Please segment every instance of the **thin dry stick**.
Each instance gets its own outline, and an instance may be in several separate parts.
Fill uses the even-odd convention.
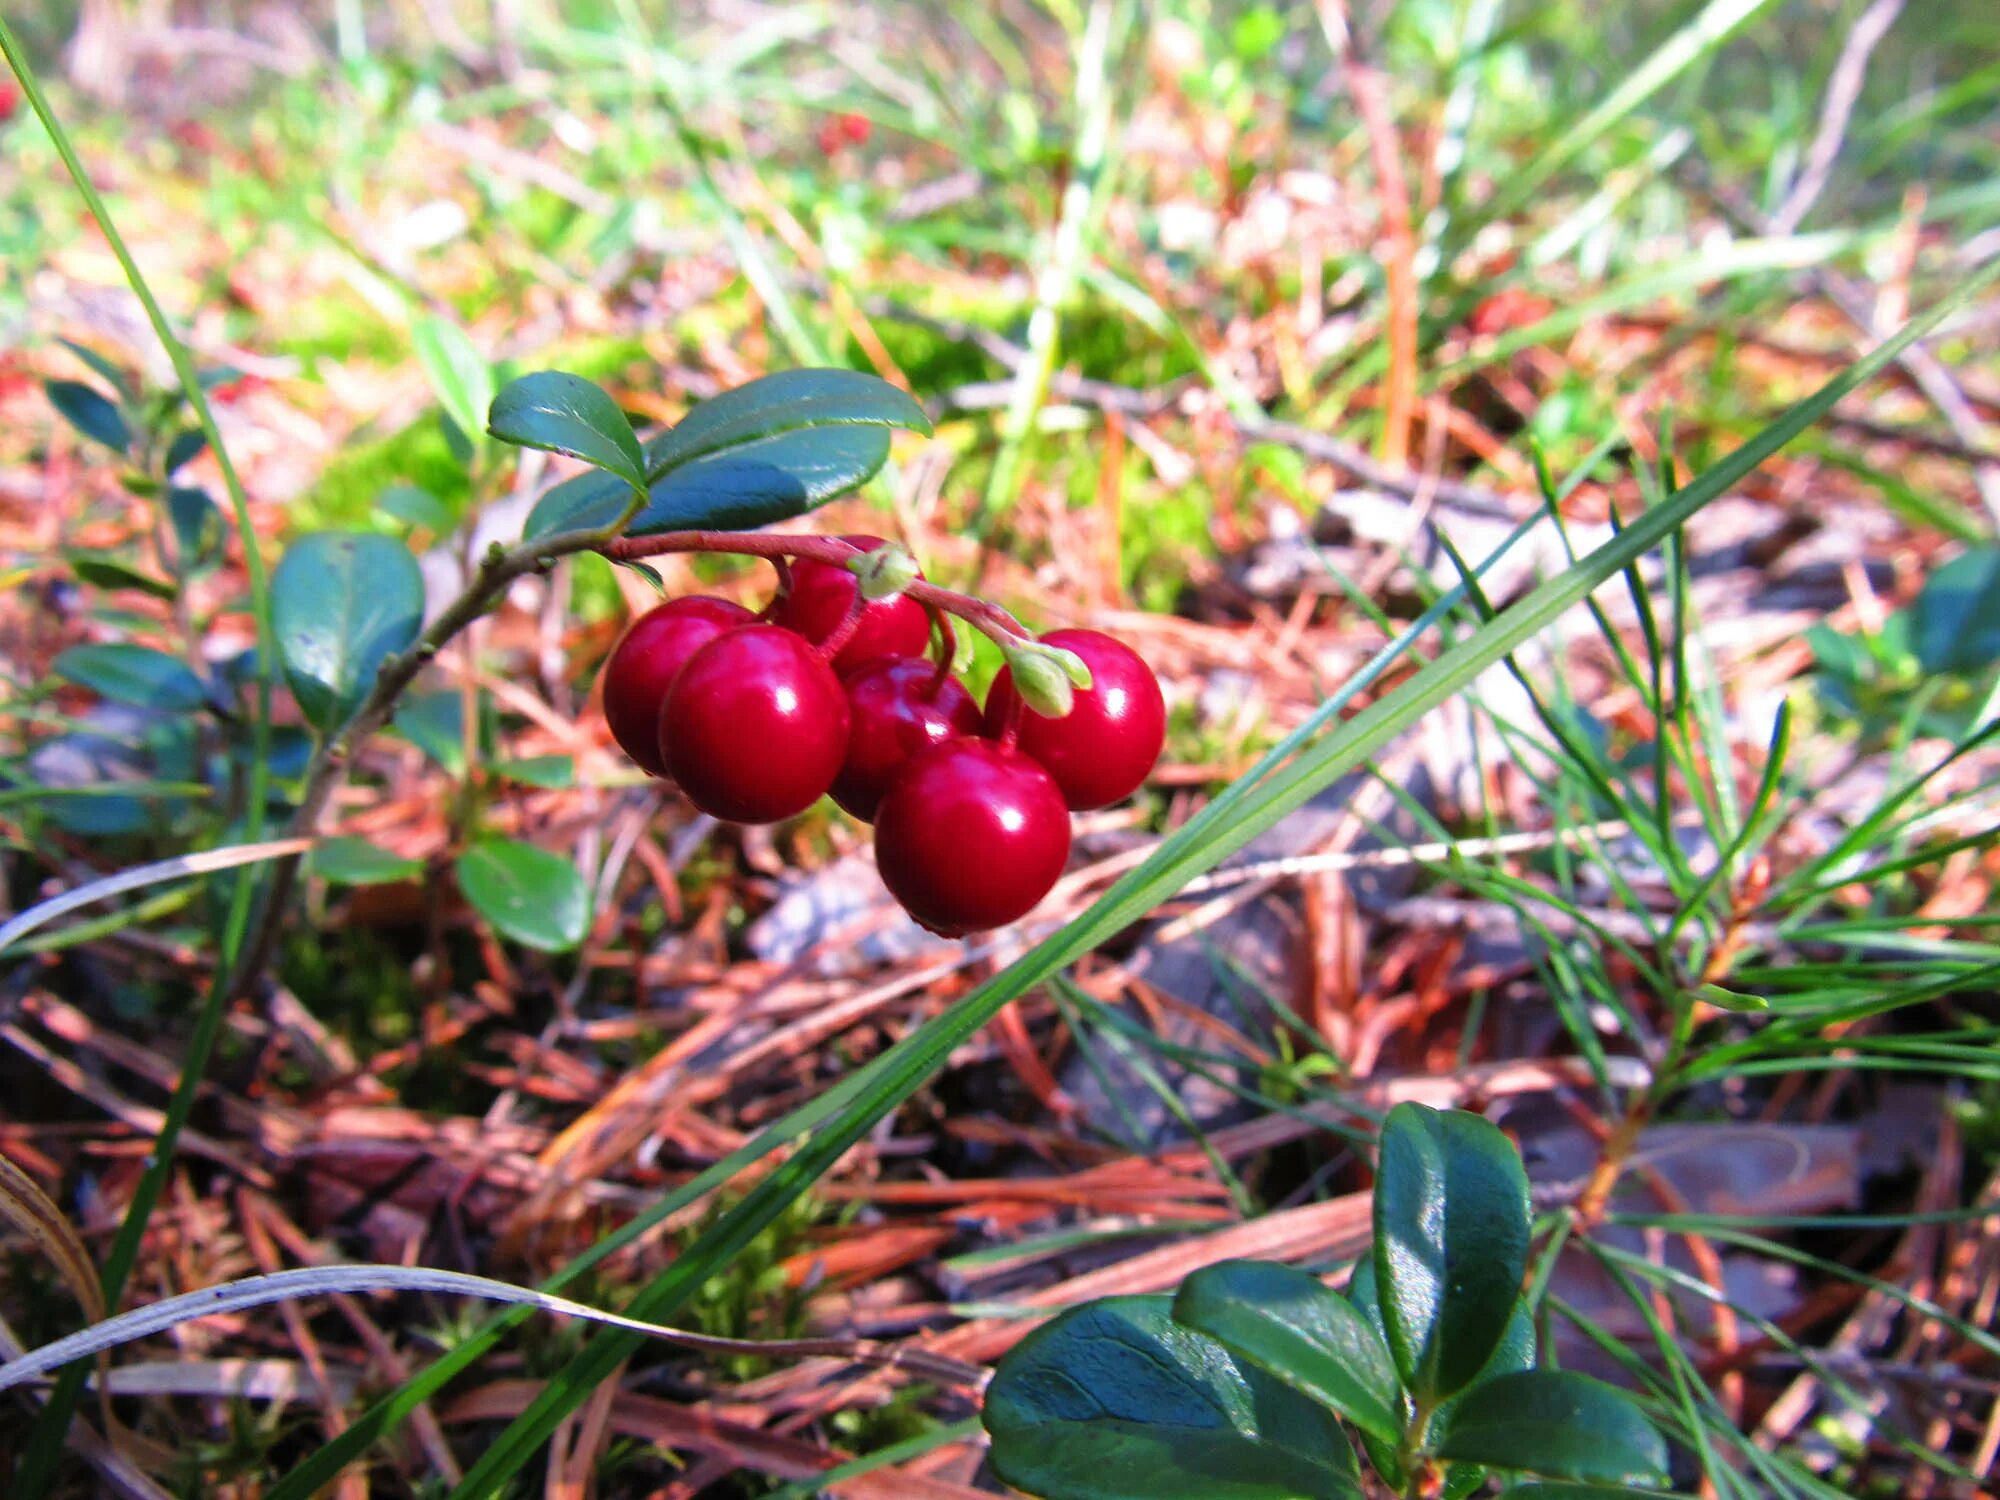
[[[1902,11],[1905,0],[1876,0],[1857,19],[1831,72],[1818,126],[1804,165],[1782,205],[1770,219],[1774,234],[1789,235],[1796,229],[1823,192],[1845,138],[1847,126],[1865,80],[1869,58]]]

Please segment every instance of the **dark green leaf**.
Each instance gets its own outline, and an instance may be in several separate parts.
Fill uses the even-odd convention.
[[[1499,1376],[1468,1391],[1435,1436],[1434,1451],[1439,1457],[1539,1475],[1596,1483],[1665,1485],[1668,1480],[1666,1444],[1659,1433],[1629,1397],[1602,1382],[1571,1371],[1532,1370]]]
[[[412,324],[412,339],[415,353],[449,420],[469,440],[485,431],[487,413],[493,402],[495,390],[493,370],[462,329],[443,318],[425,317]]]
[[[456,689],[406,696],[395,713],[392,726],[455,777],[464,777],[468,767],[464,731],[463,697]]]
[[[1507,1488],[1503,1493],[1504,1500],[1675,1500],[1657,1489],[1618,1485],[1533,1482]]]
[[[797,430],[720,452],[676,468],[649,488],[649,503],[626,527],[628,534],[643,535],[685,529],[747,529],[793,518],[865,482],[877,472],[889,454],[890,436],[883,426],[847,426]],[[606,526],[615,521],[629,499],[629,490],[611,476],[599,472],[576,476],[543,494],[524,527],[524,539]]]
[[[424,583],[415,559],[401,543],[385,536],[353,533],[318,533],[301,538],[288,549],[271,578],[273,627],[287,679],[308,721],[325,732],[344,722],[365,699],[385,658],[412,645],[422,626]]]
[[[183,662],[156,649],[133,644],[117,643],[71,647],[57,657],[52,667],[56,674],[93,690],[104,698],[168,711],[185,712],[198,708],[207,700],[203,681]]]
[[[1071,1310],[1031,1333],[1002,1360],[985,1396],[984,1421],[991,1436],[993,1469],[1006,1483],[1049,1500],[1359,1500],[1358,1476],[1347,1440],[1332,1415],[1206,1338],[1174,1323],[1165,1296],[1102,1299]]]
[[[409,484],[396,484],[385,489],[377,498],[377,508],[384,513],[413,527],[421,527],[436,536],[443,536],[452,529],[452,515],[442,501],[428,490]]]
[[[420,861],[400,857],[366,840],[357,837],[341,836],[326,839],[313,848],[307,862],[310,873],[333,884],[368,885],[391,883],[415,878],[423,869]]]
[[[169,445],[164,462],[164,471],[169,476],[198,456],[206,448],[207,441],[205,433],[200,428],[189,428],[178,433]]]
[[[176,560],[182,574],[219,556],[223,531],[223,518],[209,494],[201,488],[173,486],[167,492],[168,517],[176,540]]]
[[[43,384],[48,398],[62,417],[82,435],[123,453],[132,441],[129,429],[117,406],[95,387],[77,381],[48,381]]]
[[[638,535],[685,529],[745,529],[795,517],[867,481],[887,460],[891,439],[886,426],[836,426],[794,430],[713,453],[676,468],[650,487],[650,503],[628,524],[627,533]]]
[[[1403,1401],[1390,1355],[1380,1335],[1345,1300],[1302,1271],[1269,1262],[1232,1261],[1205,1268],[1186,1278],[1175,1300],[1172,1312],[1177,1323],[1212,1338],[1238,1356],[1388,1442],[1398,1441],[1404,1424]]]
[[[514,445],[547,450],[580,458],[642,490],[646,485],[645,456],[627,418],[610,396],[591,380],[558,370],[526,375],[509,383],[492,401],[487,430],[493,436]]]
[[[930,421],[910,395],[874,376],[843,369],[800,369],[770,375],[735,388],[697,406],[683,421],[648,447],[648,473],[652,479],[702,457],[796,430],[860,425],[930,433]]]
[[[1500,1376],[1534,1368],[1537,1342],[1533,1315],[1524,1298],[1517,1301],[1499,1345],[1491,1357],[1465,1391],[1442,1402],[1433,1418],[1433,1424],[1440,1427],[1446,1423],[1471,1390],[1477,1389],[1480,1383]],[[1453,1464],[1448,1470],[1442,1500],[1460,1500],[1478,1491],[1486,1475],[1485,1467],[1475,1464]]]
[[[1528,1188],[1520,1158],[1505,1136],[1483,1119],[1462,1111],[1440,1112],[1407,1102],[1393,1109],[1384,1125],[1373,1209],[1376,1283],[1387,1341],[1408,1391],[1427,1407],[1465,1386],[1493,1356],[1515,1306],[1524,1276],[1529,1235]]]
[[[547,951],[566,951],[579,945],[588,927],[590,898],[584,880],[572,864],[553,853],[513,840],[492,840],[477,844],[457,859],[455,868],[460,888],[471,903],[501,935],[527,946]]]
[[[2000,659],[2000,545],[1976,546],[1937,570],[1927,580],[1911,608],[1915,653],[1926,672],[1980,673]]]
[[[131,381],[128,372],[94,350],[74,341],[64,338],[58,340],[122,396],[129,395],[131,391]]]
[[[520,783],[550,790],[563,790],[575,786],[575,760],[563,754],[496,761],[491,768],[494,773]]]
[[[65,553],[70,566],[80,580],[93,586],[109,590],[135,589],[158,598],[171,600],[178,593],[174,584],[147,574],[113,553],[105,551],[74,549]]]

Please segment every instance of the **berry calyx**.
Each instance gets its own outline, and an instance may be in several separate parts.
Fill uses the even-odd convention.
[[[659,722],[660,752],[667,769],[696,808],[717,818],[740,823],[775,822],[801,813],[830,788],[844,758],[848,735],[848,705],[839,680],[810,643],[786,629],[755,623],[719,636],[694,654],[671,689]]]
[[[1040,902],[1063,871],[1070,845],[1069,817],[1060,789],[1046,770],[1021,752],[980,738],[951,739],[914,757],[891,784],[876,813],[877,866],[888,889],[921,925],[942,936],[955,937],[1003,926],[1024,916]]]
[[[801,558],[792,564],[790,590],[772,606],[770,622],[793,631],[816,644],[828,642],[846,627],[859,597],[859,582],[854,574],[836,563]],[[860,617],[833,656],[834,671],[844,673],[878,656],[919,656],[929,641],[929,619],[921,603],[902,595],[862,604]],[[853,534],[842,539],[868,552],[885,546],[884,538]]]
[[[722,634],[755,622],[753,613],[725,599],[692,595],[665,602],[636,619],[613,650],[603,671],[603,710],[614,740],[634,762],[653,775],[665,775],[659,742],[659,719],[668,692],[692,655]]]
[[[1119,640],[1092,630],[1057,630],[1038,639],[1077,654],[1090,671],[1092,686],[1074,691],[1070,714],[1059,718],[1045,717],[1022,704],[1008,668],[997,674],[986,703],[985,732],[1002,739],[1013,726],[1017,747],[1045,767],[1060,787],[1069,808],[1079,811],[1107,806],[1127,797],[1141,785],[1159,757],[1165,738],[1165,706],[1158,682],[1144,660]]]
[[[977,702],[964,686],[925,658],[877,657],[844,676],[843,682],[851,716],[845,761],[831,788],[835,801],[853,817],[871,821],[892,780],[910,758],[938,743],[980,732],[981,716]]]

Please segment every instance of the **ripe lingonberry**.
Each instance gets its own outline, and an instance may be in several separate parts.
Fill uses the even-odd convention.
[[[985,709],[985,733],[1003,738],[1010,723],[1018,723],[1016,744],[1052,775],[1072,810],[1105,807],[1127,797],[1144,781],[1157,760],[1165,739],[1165,708],[1158,682],[1144,661],[1124,643],[1094,630],[1056,630],[1039,638],[1045,643],[1075,652],[1092,672],[1092,687],[1075,691],[1072,711],[1063,718],[1047,718],[1022,705],[1013,685],[1011,669],[1003,668],[994,681]]]
[[[603,676],[603,708],[613,738],[633,761],[653,775],[665,774],[659,744],[659,719],[664,702],[676,678],[694,653],[723,633],[755,622],[753,613],[725,599],[692,595],[668,601],[640,616],[628,629],[607,660]]]
[[[844,676],[843,683],[850,710],[850,730],[845,760],[831,791],[836,802],[857,819],[871,820],[893,777],[912,756],[939,742],[978,733],[981,721],[979,705],[963,685],[923,657],[877,657]]]
[[[857,578],[841,565],[802,558],[791,565],[791,586],[770,611],[770,620],[818,644],[834,636],[845,625],[859,595]],[[902,595],[864,603],[858,623],[834,657],[833,668],[842,674],[873,658],[883,656],[913,656],[923,653],[929,639],[929,619],[921,603]],[[868,552],[887,545],[881,537],[853,534],[842,539]]]
[[[921,925],[943,936],[954,937],[1003,926],[1027,914],[1045,896],[1063,870],[1070,845],[1069,817],[1060,789],[1044,769],[1019,751],[980,738],[957,738],[920,753],[894,778],[876,813],[877,866],[888,889]]]
[[[794,633],[771,625],[749,625],[719,636],[692,656],[669,694],[660,721],[661,755],[670,773],[696,808],[718,818],[741,823],[773,822],[801,813],[829,789],[843,761],[848,735],[848,706],[840,682],[812,645]]]

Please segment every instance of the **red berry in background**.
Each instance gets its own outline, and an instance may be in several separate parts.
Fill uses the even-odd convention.
[[[770,622],[798,633],[816,644],[826,641],[844,624],[858,596],[859,580],[841,565],[801,559],[791,565],[791,589],[774,604]],[[834,670],[843,674],[876,657],[921,655],[929,642],[929,619],[922,605],[904,595],[865,604],[859,623],[833,659]],[[881,537],[855,535],[843,539],[867,552],[887,545]]]
[[[15,84],[10,80],[0,80],[0,124],[11,120],[15,113],[19,102],[19,92]]]
[[[843,678],[850,711],[850,730],[845,760],[831,790],[835,800],[849,814],[864,821],[872,820],[890,782],[912,756],[946,740],[979,733],[981,710],[968,689],[924,657],[875,657]]]
[[[892,782],[876,813],[877,866],[888,889],[919,923],[942,936],[955,937],[1003,926],[1025,916],[1041,901],[1063,871],[1070,845],[1069,815],[1060,790],[1045,769],[1022,753],[982,738],[951,739],[916,756]]]
[[[670,690],[660,720],[661,752],[669,773],[696,807],[717,818],[740,823],[776,822],[803,812],[830,788],[844,758],[848,736],[848,704],[838,678],[805,638],[775,626],[753,624],[721,634],[693,655]]]
[[[693,596],[670,600],[634,620],[609,657],[603,672],[603,711],[614,739],[633,761],[654,776],[665,774],[660,747],[660,715],[669,690],[691,657],[720,634],[754,623],[755,615],[737,604],[715,597]]]
[[[872,131],[871,121],[865,116],[856,113],[848,112],[837,117],[841,135],[848,142],[857,146],[866,144],[870,139]]]
[[[1092,687],[1075,691],[1072,712],[1063,718],[1047,718],[1022,705],[1013,686],[1011,669],[1003,668],[994,681],[985,710],[985,733],[1000,738],[1018,711],[1017,747],[1049,770],[1072,810],[1106,807],[1131,795],[1149,775],[1164,745],[1165,705],[1157,680],[1142,658],[1120,641],[1094,630],[1058,630],[1039,637],[1040,641],[1075,652],[1092,672]]]

